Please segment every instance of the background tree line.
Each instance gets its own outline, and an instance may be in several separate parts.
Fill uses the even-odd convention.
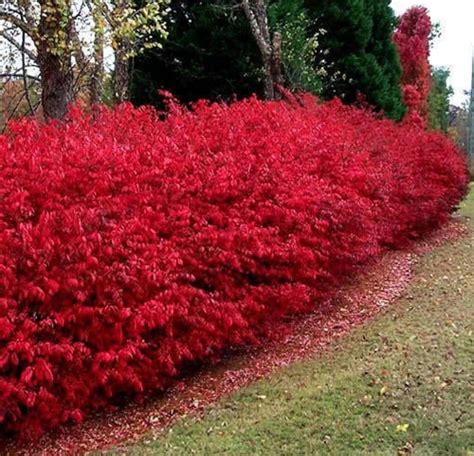
[[[406,111],[401,91],[401,68],[393,35],[398,22],[388,0],[73,0],[4,0],[0,8],[0,35],[2,55],[2,98],[4,120],[14,115],[32,114],[63,118],[71,100],[80,99],[87,104],[121,102],[129,99],[136,104],[160,104],[158,89],[166,89],[185,103],[202,98],[225,101],[257,94],[268,99],[279,98],[281,85],[293,91],[310,91],[327,100],[337,96],[347,103],[363,102],[399,121]],[[431,88],[429,126],[446,131],[449,103],[448,72],[434,68]]]

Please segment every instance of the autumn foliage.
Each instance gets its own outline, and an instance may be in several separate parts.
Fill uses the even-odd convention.
[[[190,364],[211,360],[227,348],[260,342],[271,332],[272,324],[287,315],[308,311],[321,304],[346,276],[387,249],[400,246],[445,221],[466,190],[466,166],[454,146],[441,135],[375,118],[372,114],[335,101],[321,106],[311,96],[287,103],[246,100],[230,105],[199,103],[189,112],[173,104],[167,120],[150,108],[135,109],[127,104],[91,116],[74,109],[68,123],[40,125],[28,119],[11,125],[8,135],[0,136],[0,429],[32,437],[68,421],[80,421],[88,412],[112,405],[118,399],[164,388]]]
[[[427,124],[429,112],[428,100],[431,84],[431,68],[429,62],[430,47],[429,42],[432,29],[432,24],[427,9],[423,7],[412,7],[399,19],[399,23],[394,35],[394,40],[397,46],[402,67],[402,89],[405,103],[408,109],[406,121],[424,128]]]

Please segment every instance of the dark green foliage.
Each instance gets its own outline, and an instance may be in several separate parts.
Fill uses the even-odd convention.
[[[132,87],[132,100],[137,104],[158,104],[160,99],[156,92],[161,88],[170,91],[182,101],[187,102],[202,98],[214,100],[227,100],[234,97],[241,98],[255,93],[259,96],[263,90],[263,74],[261,57],[245,15],[233,0],[207,0],[193,1],[172,1],[168,22],[169,37],[163,44],[163,48],[150,50],[135,59]],[[322,86],[314,70],[315,38],[309,28],[310,22],[303,4],[305,0],[272,0],[269,9],[269,20],[272,31],[279,30],[283,37],[282,61],[285,84],[292,90],[307,91],[318,94]]]
[[[261,64],[260,56],[243,13],[240,9],[230,9],[231,1],[187,0],[172,2],[168,22],[169,37],[163,44],[162,49],[153,49],[136,58],[132,86],[132,100],[137,104],[158,103],[157,89],[164,89],[170,91],[183,102],[193,101],[200,98],[207,98],[213,100],[228,99],[234,96],[245,97],[261,89]]]
[[[443,68],[434,68],[432,72],[432,81],[429,99],[429,128],[436,130],[440,130],[447,133],[449,124],[449,99],[453,92],[452,88],[447,83],[450,73],[448,69]]]
[[[339,95],[347,104],[357,101],[359,94],[363,94],[367,102],[378,110],[384,110],[391,118],[400,119],[404,112],[400,91],[400,67],[396,50],[391,40],[395,19],[388,0],[270,0],[269,19],[272,32],[279,29],[283,37],[282,61],[285,84],[289,89],[321,93],[326,100]],[[136,58],[132,89],[132,100],[137,104],[158,103],[157,89],[169,90],[182,101],[187,102],[202,98],[222,100],[245,97],[253,93],[261,94],[263,77],[261,56],[241,8],[232,0],[173,0],[168,18],[169,39],[164,42],[162,49],[153,49]]]
[[[389,0],[306,0],[305,5],[311,18],[314,22],[314,31],[319,33],[319,46],[315,63],[322,71],[323,97],[329,99],[337,95],[347,103],[355,103],[361,93],[367,102],[396,120],[403,116],[404,108],[401,100],[400,83],[401,70],[396,49],[392,40],[392,36],[396,20]]]

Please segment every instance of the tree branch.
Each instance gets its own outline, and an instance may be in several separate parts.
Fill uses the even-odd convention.
[[[25,95],[28,105],[31,114],[34,115],[35,113],[31,100],[29,91],[28,80],[26,70],[25,51],[26,39],[26,35],[23,31],[22,34],[22,41],[21,45],[22,47],[21,51],[22,69],[22,77],[25,94]]]
[[[265,40],[265,36],[262,31],[258,20],[252,8],[249,3],[249,0],[242,0],[242,6],[249,22],[252,33],[256,40],[258,46],[264,58],[269,58],[271,55],[271,51],[270,44]]]
[[[0,78],[21,78],[23,77],[21,73],[16,72],[14,73],[0,73]],[[27,74],[26,76],[28,80],[29,79],[36,81],[40,81],[40,78],[36,76],[30,75]]]
[[[32,28],[29,24],[22,20],[20,18],[9,12],[0,10],[0,20],[3,20],[13,25],[18,28],[35,41],[36,36],[36,32],[34,28]]]
[[[267,7],[264,0],[254,0],[255,4],[256,14],[257,12],[256,18],[258,22],[260,30],[264,38],[265,42],[270,43],[271,39],[270,34],[268,23],[267,12]]]
[[[0,31],[0,37],[3,38],[21,52],[23,52],[32,60],[36,62],[37,60],[37,56],[30,49],[26,48],[26,45],[23,49],[21,44],[16,41],[14,37],[10,35],[5,31]]]

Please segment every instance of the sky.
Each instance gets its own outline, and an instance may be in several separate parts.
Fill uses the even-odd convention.
[[[433,22],[440,24],[442,36],[435,41],[431,54],[431,65],[447,67],[452,72],[449,82],[455,92],[450,102],[459,105],[466,100],[465,90],[470,90],[472,61],[474,42],[474,0],[392,0],[392,7],[399,16],[411,6],[420,5],[427,7],[429,11]]]

